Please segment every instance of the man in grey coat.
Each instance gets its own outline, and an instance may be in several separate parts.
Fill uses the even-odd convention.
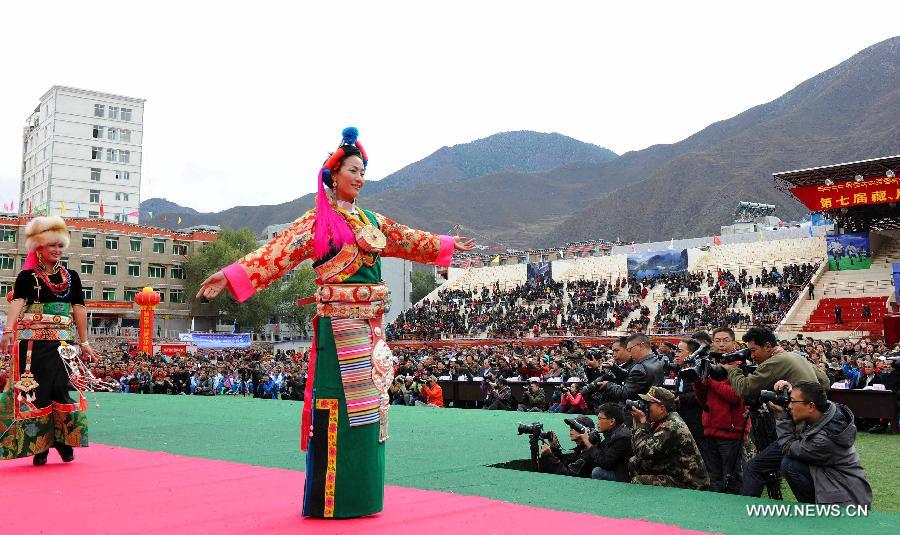
[[[853,414],[846,406],[828,401],[825,390],[816,382],[806,381],[791,385],[785,381],[779,381],[775,386],[776,390],[787,386],[791,391],[788,411],[770,403],[773,410],[780,413],[777,423],[777,442],[784,454],[781,470],[798,502],[807,503],[872,506],[872,492],[854,445],[856,434]]]

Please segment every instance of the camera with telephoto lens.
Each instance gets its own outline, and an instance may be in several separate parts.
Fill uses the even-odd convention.
[[[708,374],[710,378],[717,381],[721,381],[727,379],[727,371],[722,364],[729,364],[737,366],[743,375],[748,375],[752,373],[756,370],[757,366],[751,357],[751,351],[748,347],[733,352],[725,354],[710,353],[711,356],[717,357],[718,364],[713,364],[709,367]]]
[[[790,405],[790,392],[789,388],[785,387],[778,391],[762,390],[759,394],[759,402],[762,403],[769,402],[787,409]]]
[[[526,434],[542,440],[551,440],[552,435],[551,431],[543,432],[543,425],[539,422],[534,422],[530,424],[519,422],[517,431],[519,435]]]
[[[615,373],[610,369],[606,369],[596,379],[583,387],[579,392],[586,398],[591,398],[599,389],[600,382],[619,382]],[[617,364],[613,363],[610,368],[615,368],[623,375],[627,375],[627,371]]]
[[[593,444],[598,444],[602,440],[600,432],[598,430],[592,429],[582,424],[576,420],[567,418],[563,420],[570,428],[581,434],[588,434],[589,441]]]
[[[629,411],[633,408],[635,408],[646,414],[649,412],[649,406],[642,398],[637,400],[625,400],[625,411]]]
[[[679,376],[685,379],[704,380],[709,374],[712,363],[709,353],[709,346],[706,344],[701,344],[699,348],[686,358],[684,362],[691,367],[681,369],[678,372]]]

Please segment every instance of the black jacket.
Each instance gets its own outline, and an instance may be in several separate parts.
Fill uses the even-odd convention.
[[[615,472],[616,476],[616,481],[623,482],[629,481],[628,463],[632,453],[631,431],[626,427],[621,426],[608,433],[600,444],[591,447],[586,452],[592,467],[598,467]]]
[[[604,392],[608,400],[615,401],[623,401],[629,399],[637,400],[639,394],[646,394],[651,386],[660,386],[663,382],[663,362],[656,355],[651,353],[637,362],[631,367],[623,384],[608,383]]]
[[[593,466],[588,452],[593,448],[586,449],[579,444],[572,453],[565,454],[557,447],[551,446],[551,454],[540,456],[540,466],[541,472],[554,474],[588,478],[590,477]]]
[[[704,431],[702,421],[702,413],[704,409],[697,399],[692,385],[696,382],[694,378],[685,378],[678,376],[675,381],[675,394],[678,401],[677,407],[677,411],[687,425],[695,441],[698,445],[702,443],[704,436]]]

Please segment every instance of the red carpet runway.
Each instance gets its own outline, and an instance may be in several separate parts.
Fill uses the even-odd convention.
[[[361,519],[324,521],[301,518],[300,513],[304,476],[302,472],[92,444],[88,449],[76,449],[77,461],[64,465],[53,450],[45,467],[32,467],[30,458],[0,463],[0,479],[6,494],[0,504],[4,533],[26,534],[39,533],[115,534],[132,533],[295,533],[312,534],[367,533],[488,534],[564,533],[645,534],[697,533],[675,527],[645,521],[599,517],[514,504],[479,497],[387,486],[384,513]]]

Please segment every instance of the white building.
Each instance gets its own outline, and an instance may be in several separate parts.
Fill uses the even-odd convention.
[[[20,194],[20,213],[39,212],[48,208],[51,215],[99,217],[102,205],[103,218],[137,223],[140,195],[144,99],[133,98],[60,86],[54,86],[41,97],[40,103],[28,118],[23,133],[23,159]]]

